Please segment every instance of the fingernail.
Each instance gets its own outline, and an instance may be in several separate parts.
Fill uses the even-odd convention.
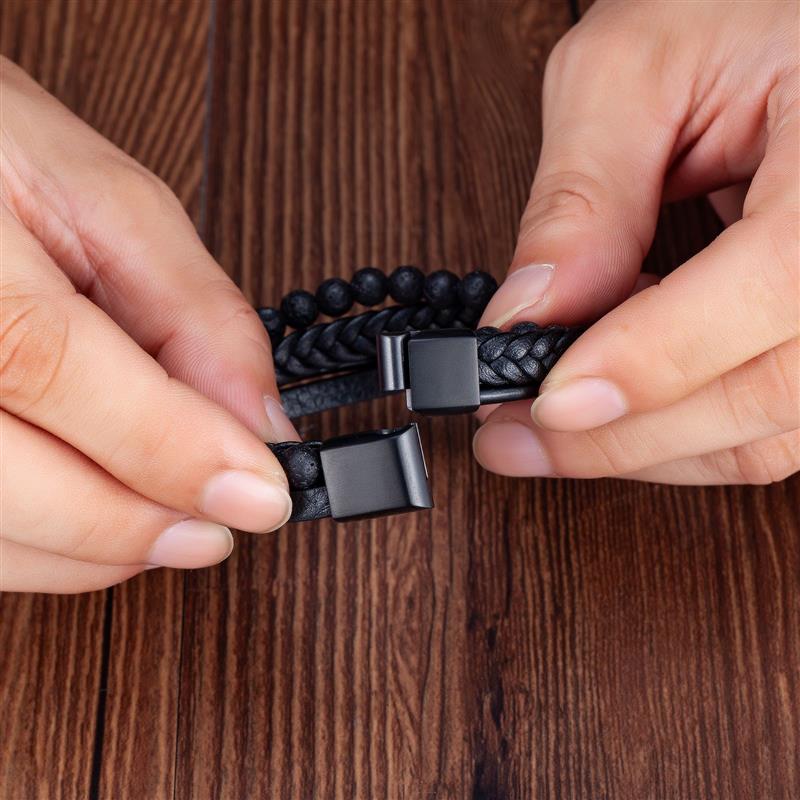
[[[161,533],[151,548],[147,560],[150,567],[194,568],[215,565],[229,556],[233,548],[233,538],[230,530],[224,526],[203,520],[187,519],[173,525]]]
[[[299,441],[300,437],[293,424],[290,420],[281,404],[271,396],[264,395],[264,401],[266,412],[271,430],[267,432],[266,440],[273,443],[291,441]]]
[[[493,327],[501,327],[522,313],[532,308],[541,302],[553,277],[555,268],[553,264],[540,263],[528,265],[515,271],[508,276],[490,301],[483,315],[484,324]]]
[[[552,476],[554,472],[545,448],[534,432],[523,423],[510,422],[489,422],[477,431],[473,440],[473,452],[479,463],[488,470],[501,475],[516,477]]]
[[[616,385],[603,378],[584,377],[570,380],[545,390],[532,405],[531,413],[534,421],[543,428],[558,431],[582,431],[598,427],[621,417],[629,411],[624,395]]]
[[[234,528],[252,532],[267,532],[281,527],[288,519],[291,513],[291,498],[287,491],[277,484],[250,472],[242,471],[227,471],[214,476],[206,485],[201,501],[201,509],[203,513]]]

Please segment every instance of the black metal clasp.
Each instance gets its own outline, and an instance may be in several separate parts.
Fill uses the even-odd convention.
[[[417,425],[412,423],[402,428],[345,436],[326,441],[319,451],[333,519],[341,521],[432,508],[433,504]]]
[[[460,329],[434,331],[386,332],[379,335],[377,344],[379,385],[383,393],[406,391],[407,409],[429,415],[444,414],[473,413],[482,404],[507,402],[533,396],[536,390],[534,386],[481,386],[477,340],[474,332]]]
[[[385,394],[405,390],[408,409],[427,414],[473,413],[480,406],[477,342],[474,332],[463,330],[418,331],[381,334],[378,338],[378,372],[381,389]]]

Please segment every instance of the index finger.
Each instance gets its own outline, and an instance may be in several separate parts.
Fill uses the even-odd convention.
[[[8,170],[9,202],[23,209],[18,215],[43,243],[44,248],[81,291],[111,316],[141,347],[159,361],[168,373],[225,406],[265,441],[279,441],[297,438],[295,430],[281,410],[268,337],[254,309],[205,248],[179,200],[164,183],[86,125],[11,63],[2,61],[4,98],[12,111],[4,116],[4,158],[13,168]],[[58,130],[58,137],[38,132]]]

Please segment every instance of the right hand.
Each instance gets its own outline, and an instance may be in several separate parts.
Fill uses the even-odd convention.
[[[286,522],[292,508],[285,475],[264,442],[298,438],[279,404],[268,338],[255,312],[203,246],[179,202],[163,183],[70,113],[9,61],[0,61],[0,87],[3,93],[0,312],[0,590],[74,593],[106,587],[130,577],[149,566],[198,567],[214,564],[228,556],[234,543],[228,526],[254,532],[271,531]]]

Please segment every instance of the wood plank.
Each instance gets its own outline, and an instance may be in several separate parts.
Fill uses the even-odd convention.
[[[84,797],[95,791],[107,797],[167,797],[172,795],[183,582],[180,572],[154,571],[113,590],[76,597],[3,595],[0,599],[0,682],[4,711],[11,708],[9,729],[0,742],[0,797]],[[199,222],[206,80],[209,3],[192,1],[150,0],[143,3],[118,3],[107,0],[20,2],[4,3],[1,50],[86,121],[167,181]],[[104,618],[106,622],[107,674],[101,674]]]

